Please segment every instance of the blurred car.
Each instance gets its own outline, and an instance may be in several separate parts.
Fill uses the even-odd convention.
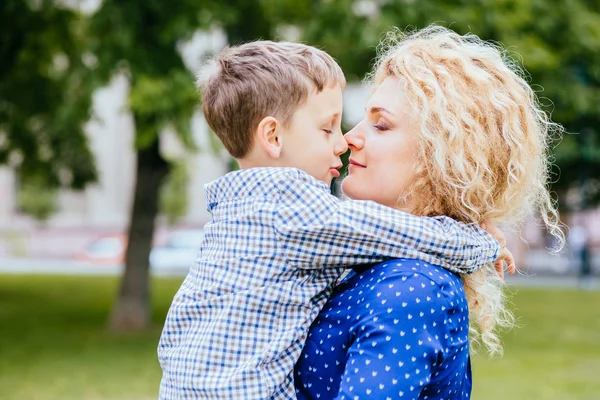
[[[127,246],[127,237],[123,234],[105,234],[94,240],[80,252],[74,254],[74,258],[81,261],[97,264],[104,264],[111,265],[124,263]]]
[[[181,229],[171,233],[164,245],[154,247],[150,254],[150,265],[152,269],[169,270],[176,270],[187,271],[191,265],[195,260],[204,236],[204,229]]]

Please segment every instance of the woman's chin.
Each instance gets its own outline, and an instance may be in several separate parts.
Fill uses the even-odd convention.
[[[342,191],[345,195],[351,199],[355,199],[357,200],[361,199],[359,187],[360,187],[360,183],[356,177],[350,174],[342,180],[341,187]]]

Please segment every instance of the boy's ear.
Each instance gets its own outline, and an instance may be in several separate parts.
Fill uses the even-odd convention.
[[[283,139],[280,128],[280,122],[275,118],[271,116],[267,116],[261,120],[257,128],[257,137],[260,144],[272,159],[276,159],[280,157],[283,146]]]

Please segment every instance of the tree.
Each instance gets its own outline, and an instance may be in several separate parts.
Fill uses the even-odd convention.
[[[195,148],[190,131],[190,121],[198,100],[191,73],[186,69],[178,49],[178,44],[192,35],[200,25],[201,15],[196,3],[191,1],[166,2],[158,0],[148,1],[131,1],[105,0],[90,19],[87,33],[89,49],[98,61],[91,73],[100,81],[107,82],[116,73],[126,74],[130,83],[129,105],[136,129],[135,143],[137,151],[136,176],[132,214],[129,226],[125,270],[117,300],[113,308],[109,325],[116,330],[144,329],[149,321],[149,259],[159,202],[159,189],[170,168],[170,163],[160,154],[160,133],[164,128],[172,127],[187,148]]]
[[[88,183],[96,180],[96,168],[82,127],[90,118],[91,94],[93,90],[92,82],[87,80],[85,60],[80,33],[82,26],[82,18],[77,12],[60,6],[60,2],[46,0],[34,2],[19,0],[5,0],[0,3],[0,24],[2,32],[0,49],[0,164],[9,164],[16,169],[23,187],[34,185],[51,189],[60,186],[68,186],[80,190]]]
[[[131,86],[129,105],[134,118],[136,133],[137,163],[136,183],[133,208],[129,230],[129,244],[126,255],[126,264],[119,295],[111,316],[110,325],[113,329],[126,330],[145,328],[149,321],[149,302],[150,294],[148,257],[151,247],[159,198],[159,188],[172,166],[159,152],[159,134],[164,127],[172,126],[187,147],[194,148],[190,133],[190,120],[199,98],[190,72],[186,70],[177,45],[192,36],[198,29],[219,23],[224,29],[231,44],[262,38],[271,39],[275,25],[269,2],[237,0],[225,2],[207,1],[200,6],[191,0],[172,3],[160,1],[129,1],[105,0],[98,11],[92,15],[87,33],[90,38],[90,50],[98,61],[93,70],[94,77],[106,83],[114,73],[123,73],[129,78]]]

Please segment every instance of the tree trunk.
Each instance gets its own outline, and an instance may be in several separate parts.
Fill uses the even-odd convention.
[[[153,143],[148,147],[142,150],[138,150],[137,163],[136,182],[132,215],[128,235],[128,245],[125,260],[125,269],[118,297],[110,318],[109,329],[117,331],[128,331],[145,329],[149,326],[150,314],[149,256],[152,244],[158,207],[159,190],[162,182],[169,171],[169,165],[161,156],[159,150],[159,140],[158,135]]]

